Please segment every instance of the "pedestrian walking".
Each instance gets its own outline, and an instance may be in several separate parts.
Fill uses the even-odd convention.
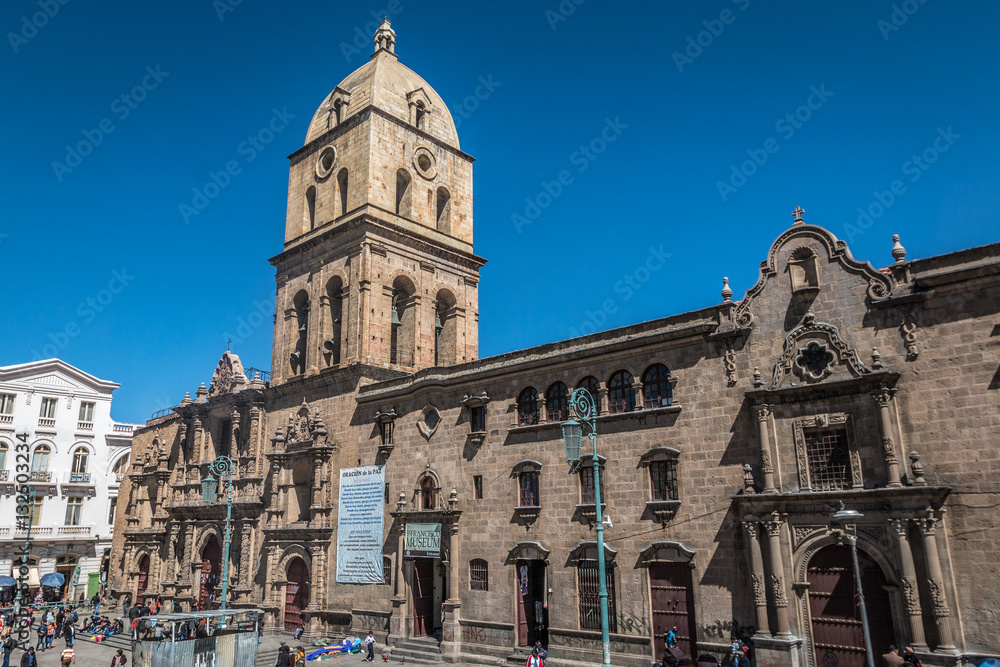
[[[122,667],[127,664],[128,660],[124,654],[122,649],[118,649],[115,655],[114,655],[110,664],[110,667]]]
[[[38,665],[37,659],[34,648],[29,646],[29,647],[22,655],[20,660],[19,667],[37,667]]]
[[[70,648],[74,647],[75,633],[75,627],[71,620],[67,619],[67,621],[64,627],[64,632],[63,632],[66,644],[66,647]]]
[[[284,641],[281,641],[277,656],[274,665],[276,667],[291,667],[290,662],[290,652],[289,648]]]
[[[367,656],[364,661],[370,662],[374,662],[374,657],[375,639],[371,630],[368,634],[364,641],[366,645],[367,651]]]
[[[66,615],[63,608],[59,607],[55,620],[56,626],[56,631],[55,638],[59,638],[62,632],[65,621]]]
[[[0,645],[0,650],[2,650],[3,659],[1,663],[2,667],[10,667],[10,657],[16,645],[14,638],[8,634]]]
[[[91,600],[92,605],[94,609],[94,615],[98,615],[99,606],[101,601],[100,593],[95,593]]]
[[[52,647],[53,642],[55,638],[56,627],[54,622],[49,622],[46,627],[46,650]]]
[[[75,652],[73,648],[70,647],[63,650],[60,655],[61,667],[68,667],[72,664],[76,664]]]
[[[37,650],[43,650],[43,652],[45,648],[46,632],[46,625],[40,618],[36,630],[37,641],[35,648]]]

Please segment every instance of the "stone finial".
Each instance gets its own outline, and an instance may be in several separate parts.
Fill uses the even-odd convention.
[[[916,451],[912,451],[909,456],[911,463],[911,470],[913,477],[912,485],[923,486],[927,484],[927,483],[924,477],[924,465],[921,461],[921,456]]]
[[[752,468],[749,464],[743,464],[743,495],[751,495],[756,493],[754,486],[754,480]]]
[[[800,206],[796,206],[792,212],[793,218],[793,225],[797,225],[804,224],[803,213],[804,215],[804,210]]]
[[[724,301],[729,302],[733,294],[732,290],[729,286],[729,281],[728,277],[723,277],[723,288],[721,292],[721,295]]]
[[[185,392],[184,398],[182,400],[180,404],[181,406],[189,405],[194,402],[193,401],[190,396],[190,392]]]
[[[207,401],[206,397],[208,393],[208,391],[203,381],[196,391],[196,397],[197,395],[196,403],[206,403]]]
[[[883,365],[881,361],[881,356],[877,348],[873,347],[872,350],[872,367],[875,371],[883,368]]]
[[[752,385],[756,388],[763,387],[762,375],[758,367],[754,367],[753,376],[754,380]]]
[[[375,54],[384,49],[390,53],[394,53],[394,47],[396,39],[396,34],[391,28],[390,22],[387,18],[383,18],[374,36],[374,43],[376,47]]]
[[[900,244],[900,237],[897,233],[892,236],[893,244],[891,254],[897,263],[903,262],[905,260],[906,252],[905,248]]]

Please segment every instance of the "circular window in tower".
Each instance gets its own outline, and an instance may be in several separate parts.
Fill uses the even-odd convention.
[[[328,177],[333,170],[336,163],[336,150],[332,145],[328,145],[321,150],[318,156],[315,169],[317,178],[322,179]]]
[[[419,147],[414,151],[413,162],[414,166],[418,173],[424,178],[431,181],[436,175],[436,161],[432,152],[425,147]]]

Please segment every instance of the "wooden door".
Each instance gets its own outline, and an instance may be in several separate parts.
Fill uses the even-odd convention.
[[[140,602],[147,588],[149,571],[150,560],[148,555],[144,555],[140,561],[135,601]]]
[[[691,566],[687,563],[656,562],[649,564],[649,573],[651,585],[652,610],[655,656],[657,661],[662,660],[665,648],[664,641],[664,634],[676,626],[677,647],[687,656],[693,659],[697,656],[692,574]]]
[[[308,571],[303,559],[296,558],[289,565],[287,576],[285,607],[284,626],[287,631],[293,631],[303,626],[302,612],[308,605],[309,599]]]
[[[414,563],[413,592],[414,636],[423,636],[432,635],[434,631],[433,613],[434,609],[434,560],[427,558],[415,558]]]
[[[543,609],[545,578],[545,562],[537,560],[518,560],[515,564],[517,613],[518,620],[517,639],[519,646],[533,646],[536,641],[542,642],[543,647],[547,646],[547,610]]]
[[[217,538],[213,535],[209,539],[202,553],[202,566],[198,605],[199,610],[210,610],[219,604],[217,588],[221,581],[221,561],[222,551]]]
[[[812,557],[807,571],[809,604],[813,634],[815,663],[840,667],[864,667],[866,660],[865,644],[859,607],[857,602],[855,581],[850,548],[846,546],[830,546],[821,550]],[[888,594],[884,588],[886,581],[880,567],[861,550],[858,555],[875,656],[884,653],[895,640]]]

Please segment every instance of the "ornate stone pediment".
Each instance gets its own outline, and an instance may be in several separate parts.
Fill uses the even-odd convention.
[[[317,446],[327,445],[328,439],[328,430],[317,410],[311,408],[304,398],[301,406],[296,410],[289,413],[287,422],[284,426],[279,425],[272,440],[276,449],[295,443],[307,442]]]
[[[221,357],[213,376],[208,392],[208,397],[211,398],[225,394],[237,393],[247,384],[243,366],[238,356],[227,350]]]
[[[847,374],[851,377],[856,378],[871,374],[873,370],[862,362],[855,346],[848,343],[841,337],[838,328],[832,324],[817,322],[813,313],[808,313],[805,317],[803,323],[788,333],[784,342],[782,354],[775,363],[771,381],[767,388],[773,390],[791,382],[813,383],[824,380],[831,376]]]

